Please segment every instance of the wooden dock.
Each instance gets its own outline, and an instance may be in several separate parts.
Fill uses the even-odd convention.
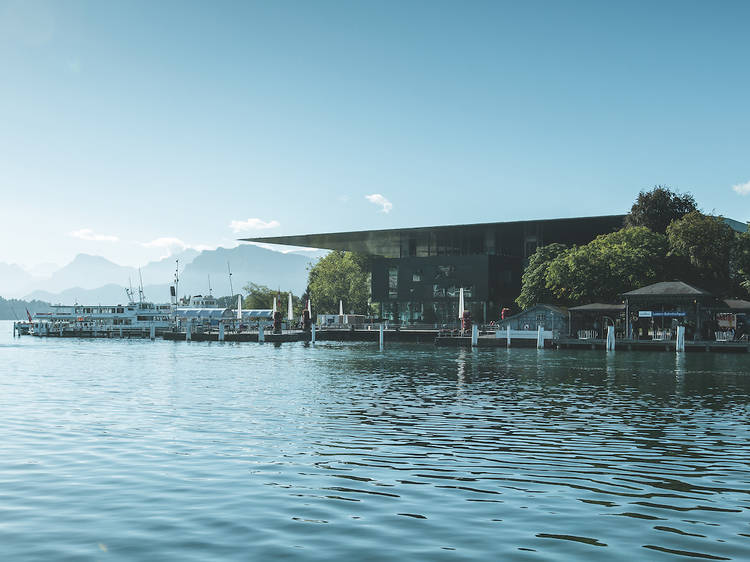
[[[685,341],[685,352],[692,352],[750,353],[750,343],[737,341]],[[676,352],[676,340],[629,340],[617,339],[615,343],[615,351],[659,351]],[[561,338],[554,341],[554,347],[558,349],[579,349],[606,350],[606,339],[583,339]]]
[[[379,330],[324,329],[316,331],[315,338],[316,342],[334,341],[341,342],[366,342],[379,343]],[[434,343],[437,335],[437,330],[392,330],[384,330],[384,342]],[[295,331],[286,331],[280,334],[274,334],[267,330],[264,334],[264,341],[268,343],[311,342],[311,332]],[[258,342],[259,336],[257,331],[249,332],[225,332],[223,341],[230,342]],[[193,341],[219,341],[219,331],[210,332],[192,332],[189,338]],[[185,341],[187,337],[186,331],[170,331],[164,333],[162,337],[166,340],[175,341]]]

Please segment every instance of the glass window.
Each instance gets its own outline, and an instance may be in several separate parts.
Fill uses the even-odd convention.
[[[397,298],[398,294],[398,267],[389,267],[388,270],[388,288],[389,298]]]

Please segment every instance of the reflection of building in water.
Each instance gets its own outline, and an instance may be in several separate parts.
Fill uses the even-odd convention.
[[[499,320],[501,307],[511,307],[520,293],[523,268],[537,247],[553,243],[584,244],[601,234],[612,232],[622,227],[624,215],[611,216],[508,222],[303,235],[246,239],[250,241],[359,252],[373,256],[371,289],[373,301],[379,303],[382,316],[390,320],[411,323],[455,323],[458,319],[458,297],[460,289],[464,288],[465,306],[477,321]]]

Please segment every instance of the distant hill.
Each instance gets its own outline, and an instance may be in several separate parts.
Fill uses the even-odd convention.
[[[29,273],[19,266],[15,264],[0,263],[0,295],[11,296],[17,296],[27,291],[32,284],[34,279]]]
[[[170,296],[169,287],[174,278],[175,260],[180,258],[180,296],[200,294],[207,294],[209,287],[209,276],[213,295],[230,295],[230,287],[227,263],[231,266],[233,291],[236,295],[244,286],[251,282],[300,294],[306,289],[307,266],[320,256],[321,252],[291,252],[286,254],[249,244],[244,244],[231,249],[219,248],[200,252],[189,250],[142,267],[145,299],[156,302],[167,302]],[[91,304],[122,303],[126,301],[125,288],[128,278],[132,279],[137,299],[138,269],[118,265],[103,258],[81,254],[69,264],[53,274],[49,281],[35,290],[25,293],[25,299],[35,299],[57,304],[87,303]]]
[[[80,287],[73,287],[60,292],[54,292],[39,290],[32,292],[24,298],[47,302],[53,304],[61,304],[68,305],[77,303],[82,304],[123,304],[127,302],[125,287],[115,284],[108,284],[91,290]],[[169,300],[167,296],[157,300]]]
[[[26,312],[27,308],[32,315],[38,312],[47,312],[51,310],[50,303],[38,301],[37,300],[29,301],[14,299],[6,300],[0,296],[0,320],[27,320]]]
[[[123,284],[127,284],[127,280],[135,275],[137,281],[137,269],[119,265],[112,262],[103,257],[86,254],[78,254],[74,260],[57,271],[43,284],[47,291],[61,291],[73,287],[81,287],[87,289],[93,289],[119,280]]]
[[[215,294],[230,294],[229,279],[227,269],[227,263],[231,265],[233,289],[236,294],[244,285],[251,282],[275,288],[290,289],[296,294],[302,293],[306,288],[307,274],[307,266],[312,260],[308,257],[295,253],[285,254],[248,244],[244,244],[231,249],[221,248],[203,252],[187,265],[181,275],[180,294],[192,294],[205,293],[208,285],[208,275],[210,275]]]

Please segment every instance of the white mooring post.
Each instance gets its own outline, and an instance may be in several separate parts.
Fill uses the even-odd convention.
[[[265,340],[264,330],[264,326],[261,324],[259,324],[258,331],[258,342],[262,344]]]
[[[379,349],[382,351],[384,347],[384,325],[381,323],[379,326]]]
[[[123,329],[121,325],[119,328],[119,338],[122,339],[123,335]]]
[[[607,330],[606,351],[615,351],[615,329],[613,325],[609,325]]]
[[[62,323],[59,328],[59,336],[62,337],[63,337],[63,328]]]
[[[312,323],[311,326],[311,343],[314,344],[316,340],[316,327],[315,323]]]
[[[191,341],[192,337],[191,330],[191,323],[189,319],[186,323],[186,341]]]
[[[509,324],[506,328],[507,329],[506,336],[506,345],[509,349],[511,346],[511,329]]]
[[[677,326],[676,345],[676,352],[679,353],[685,352],[685,326]]]
[[[543,326],[539,325],[541,326],[538,326],[537,339],[537,349],[543,349],[544,347],[544,339]]]
[[[223,342],[225,339],[225,329],[224,324],[223,322],[219,322],[218,331],[218,341]]]
[[[476,324],[472,325],[471,344],[472,347],[478,347],[478,343],[479,329],[478,327]]]
[[[150,338],[152,341],[155,340],[155,326],[152,324],[150,327]]]

